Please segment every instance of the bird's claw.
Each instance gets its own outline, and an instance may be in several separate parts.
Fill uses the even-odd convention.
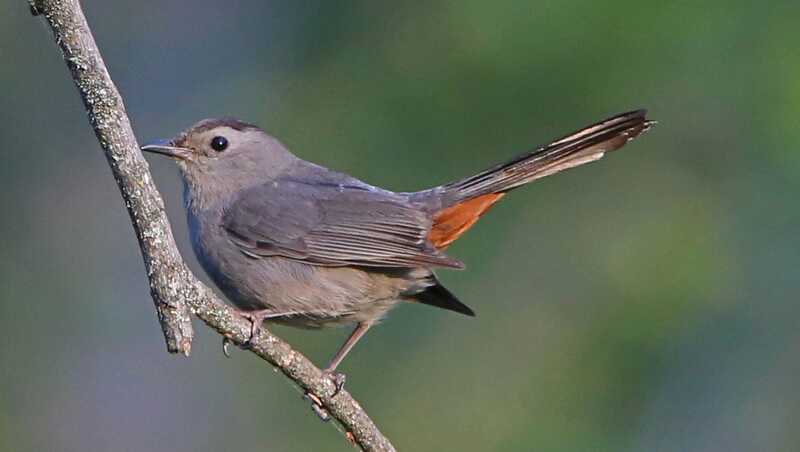
[[[327,410],[322,406],[322,402],[320,398],[314,394],[310,392],[306,392],[303,396],[304,399],[311,401],[311,407],[314,412],[321,420],[325,422],[329,421],[331,416]]]
[[[329,371],[327,370],[323,372],[323,375],[331,381],[334,385],[334,391],[331,397],[335,397],[344,387],[346,380],[346,375],[335,371]]]
[[[239,314],[251,323],[249,336],[245,342],[240,346],[243,348],[248,348],[253,340],[260,331],[264,321],[269,318],[276,316],[271,310],[258,310],[256,311],[239,311]],[[229,347],[233,342],[230,338],[226,337],[223,340],[223,352],[226,357],[230,357]]]
[[[229,347],[232,342],[229,337],[223,337],[222,347],[224,356],[229,359],[231,356],[230,352]]]
[[[306,392],[303,397],[305,399],[311,401],[311,408],[320,419],[326,422],[330,420],[330,413],[323,407],[322,400],[315,394],[311,392]],[[345,374],[333,371],[325,370],[322,375],[334,384],[334,391],[330,397],[335,397],[343,388],[346,381],[346,376]]]
[[[243,347],[248,347],[253,339],[257,336],[260,331],[265,320],[277,316],[272,310],[257,310],[255,311],[240,311],[240,314],[251,322],[250,335],[243,345]]]
[[[244,314],[244,317],[248,319],[251,323],[250,333],[248,338],[242,346],[249,346],[254,337],[256,336],[260,328],[261,323],[256,315],[250,314]]]

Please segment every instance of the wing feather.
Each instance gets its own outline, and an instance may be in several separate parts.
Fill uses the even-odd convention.
[[[287,182],[269,183],[245,191],[224,213],[223,226],[233,243],[249,256],[257,257],[280,256],[323,266],[403,267],[436,266],[462,268],[464,264],[438,251],[427,239],[433,222],[428,214],[409,202],[405,197],[384,191],[368,190],[349,184],[314,183],[292,180]]]

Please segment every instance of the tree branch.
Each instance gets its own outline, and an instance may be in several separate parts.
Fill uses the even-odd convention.
[[[46,17],[84,103],[91,124],[107,159],[126,205],[142,252],[153,298],[169,352],[189,355],[193,338],[190,311],[232,343],[243,346],[279,369],[302,389],[317,396],[324,409],[344,427],[348,437],[365,451],[394,451],[393,445],[381,433],[360,405],[344,390],[337,393],[334,383],[304,356],[263,327],[255,337],[250,338],[251,322],[221,301],[213,292],[193,275],[180,256],[165,212],[163,200],[153,182],[146,162],[137,143],[121,97],[111,79],[86,21],[78,0],[29,0],[32,13]]]

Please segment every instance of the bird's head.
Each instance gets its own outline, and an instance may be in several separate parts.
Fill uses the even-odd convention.
[[[143,151],[165,155],[175,160],[181,171],[187,190],[187,202],[207,205],[228,197],[245,188],[274,179],[284,171],[297,159],[277,140],[256,126],[239,120],[225,118],[223,119],[206,119],[198,122],[172,139],[156,141],[142,146]]]

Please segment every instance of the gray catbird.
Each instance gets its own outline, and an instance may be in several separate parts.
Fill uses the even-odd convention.
[[[458,181],[417,192],[397,193],[370,185],[349,176],[297,158],[277,140],[255,126],[235,119],[208,119],[199,122],[172,140],[142,146],[143,150],[175,158],[183,176],[191,242],[201,265],[233,304],[243,311],[257,329],[266,319],[294,326],[314,328],[355,323],[356,327],[325,369],[331,374],[359,339],[398,302],[418,302],[473,316],[474,312],[439,283],[433,270],[437,267],[461,269],[463,264],[443,252],[510,190],[542,177],[598,159],[649,129],[653,122],[648,120],[644,109],[614,116],[490,169]]]

